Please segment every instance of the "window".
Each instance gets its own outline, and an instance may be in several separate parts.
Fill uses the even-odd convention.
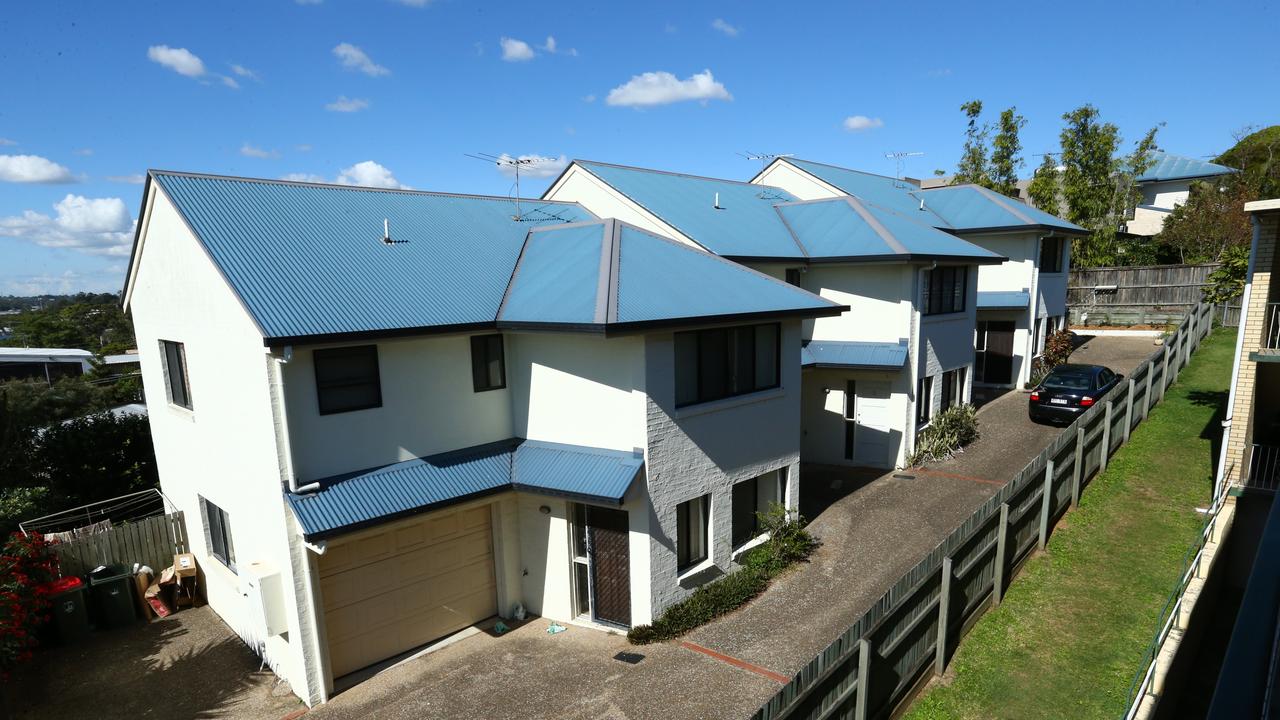
[[[939,410],[944,410],[962,403],[966,368],[957,368],[943,373],[942,380],[942,402]]]
[[[471,336],[471,349],[474,392],[478,392],[506,388],[505,375],[504,343],[502,334]]]
[[[590,573],[588,557],[587,538],[586,506],[574,503],[572,507],[572,565],[574,573],[573,585],[574,589],[575,611],[577,615],[590,615],[591,610],[590,583]]]
[[[191,410],[192,406],[185,356],[185,348],[184,343],[161,340],[160,345],[169,403]]]
[[[922,377],[919,381],[917,392],[917,405],[916,403],[917,414],[916,418],[918,427],[925,425],[929,422],[932,401],[933,381],[933,377]]]
[[[382,406],[377,349],[375,345],[320,350],[313,352],[319,409],[321,415],[346,412]]]
[[[844,415],[845,437],[845,459],[853,461],[856,443],[856,428],[857,408],[856,381],[850,380],[846,382]]]
[[[675,333],[676,403],[678,407],[779,387],[779,344],[780,326],[776,324],[757,325]]]
[[[924,271],[923,293],[921,306],[923,314],[928,315],[961,312],[965,310],[968,268],[964,266],[953,266],[951,267],[939,267]]]
[[[1041,240],[1039,267],[1040,273],[1059,273],[1063,271],[1064,249],[1064,239],[1060,237],[1046,237]]]
[[[707,557],[710,496],[705,495],[677,505],[677,570],[683,570],[704,561]]]
[[[199,500],[208,553],[220,561],[234,572],[235,568],[235,559],[230,527],[229,516],[226,511],[204,498],[199,496]]]
[[[781,471],[774,471],[735,484],[732,489],[732,543],[734,547],[742,545],[758,534],[760,530],[759,513],[767,512],[771,506],[782,503],[780,475]]]
[[[801,287],[801,273],[803,272],[802,268],[786,268],[785,273],[785,282],[796,287]]]

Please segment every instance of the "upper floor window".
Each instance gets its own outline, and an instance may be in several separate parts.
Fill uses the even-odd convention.
[[[499,334],[471,336],[471,346],[473,386],[475,392],[505,388],[505,369],[503,336]]]
[[[928,315],[961,312],[965,310],[968,268],[964,266],[934,267],[924,272],[923,292],[921,305],[923,314]]]
[[[1046,237],[1041,240],[1039,263],[1039,272],[1044,273],[1058,273],[1063,272],[1065,239],[1060,237]]]
[[[798,268],[786,268],[784,276],[786,283],[797,287],[801,287],[801,276],[804,269],[796,267]]]
[[[185,347],[183,343],[165,340],[161,340],[160,345],[168,399],[170,403],[191,410],[192,406],[191,396],[185,356]]]
[[[319,412],[324,415],[378,407],[382,406],[377,349],[374,345],[317,350],[313,352]]]
[[[684,406],[779,387],[779,346],[780,326],[775,323],[675,333],[676,406]]]

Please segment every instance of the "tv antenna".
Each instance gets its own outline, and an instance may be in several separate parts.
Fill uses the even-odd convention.
[[[464,152],[465,156],[498,166],[499,168],[506,167],[512,168],[515,179],[515,197],[516,213],[513,219],[517,221],[522,221],[520,190],[520,172],[522,167],[527,167],[539,163],[542,159],[532,158],[519,158],[504,154],[500,156],[484,153],[470,154]]]
[[[736,153],[746,159],[754,161],[760,161],[763,165],[767,166],[772,160],[780,158],[794,157],[794,153],[770,154],[762,154],[749,152],[743,153]]]
[[[905,183],[903,183],[903,170],[906,157],[913,157],[922,156],[926,153],[920,152],[909,152],[902,151],[886,153],[885,158],[895,160],[895,187],[906,187]]]

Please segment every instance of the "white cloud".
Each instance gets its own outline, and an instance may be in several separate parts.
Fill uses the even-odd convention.
[[[711,27],[729,37],[735,37],[739,35],[741,28],[732,25],[723,19],[721,18],[717,18],[711,23]]]
[[[544,50],[550,53],[556,53],[557,44],[555,38],[552,36],[548,36],[545,43],[540,47]]]
[[[313,151],[313,146],[309,144],[299,144],[294,147],[298,152],[302,152],[304,153]]]
[[[296,4],[301,5],[316,5],[321,4],[324,0],[295,0]]]
[[[129,253],[135,223],[121,198],[90,198],[70,194],[54,205],[55,217],[27,210],[20,216],[0,217],[0,237],[12,237],[47,247],[72,249],[94,255],[124,256]]]
[[[240,87],[239,83],[234,78],[223,75],[216,75],[221,83],[227,87],[238,90]]]
[[[349,98],[344,95],[339,97],[334,101],[325,105],[325,109],[334,112],[357,112],[368,108],[370,104],[368,100],[359,98]]]
[[[256,81],[260,81],[260,78],[256,72],[244,66],[238,64],[232,63],[230,67],[233,73],[237,76]]]
[[[13,146],[19,144],[15,141],[7,138],[0,137],[0,146]]]
[[[431,3],[431,0],[393,0],[402,5],[419,8],[425,7]]]
[[[926,74],[930,77],[943,77],[952,76],[953,72],[951,68],[937,68],[930,71]]]
[[[47,273],[36,275],[21,275],[17,274],[0,276],[0,294],[25,296],[51,294],[69,294],[77,292],[118,292],[123,282],[124,266],[114,263],[100,271],[95,271],[87,274],[69,270],[57,275]]]
[[[19,183],[41,183],[50,184],[75,182],[75,178],[67,168],[43,157],[32,155],[0,155],[0,181]]]
[[[854,115],[846,118],[843,122],[843,126],[847,131],[854,132],[860,132],[879,128],[884,126],[884,122],[879,118],[873,118],[862,115]]]
[[[516,39],[506,37],[502,37],[499,42],[502,49],[502,59],[511,62],[519,62],[531,60],[535,57],[534,51],[526,42]]]
[[[597,98],[595,94],[588,94],[582,98],[583,102],[588,103],[594,103]]]
[[[81,149],[74,150],[73,153],[79,156],[91,156],[94,154],[94,150],[91,148],[79,148]]]
[[[138,185],[143,184],[145,180],[145,176],[140,174],[133,174],[129,175],[122,175],[106,176],[106,180],[112,182]]]
[[[515,177],[515,167],[506,163],[516,159],[533,162],[521,166],[520,173],[522,177],[531,178],[543,178],[556,176],[567,167],[568,161],[567,157],[562,154],[557,158],[531,154],[520,155],[517,159],[505,153],[499,156],[503,163],[497,165],[500,172],[507,177]]]
[[[150,46],[147,53],[149,59],[182,75],[194,78],[199,78],[205,74],[205,67],[203,61],[185,48],[174,48],[164,45]]]
[[[340,171],[336,178],[332,180],[328,180],[323,176],[311,173],[293,173],[285,175],[281,179],[289,181],[323,183],[393,189],[412,189],[408,186],[401,184],[394,176],[391,170],[374,161],[369,160],[357,163]]]
[[[268,150],[245,143],[243,143],[239,151],[242,156],[264,159],[271,159],[280,157],[280,153],[275,150]]]
[[[606,103],[615,106],[631,106],[635,107],[661,105],[684,101],[732,100],[732,96],[722,83],[715,80],[709,69],[682,80],[668,72],[649,72],[634,76],[626,83],[611,90],[606,98]]]
[[[361,72],[373,77],[391,74],[389,69],[374,62],[361,48],[345,42],[336,46],[332,52],[340,60],[343,67]]]

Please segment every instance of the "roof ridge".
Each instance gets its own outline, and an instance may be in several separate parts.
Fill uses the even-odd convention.
[[[808,163],[859,174],[891,180],[900,180],[901,178],[894,177],[848,167],[802,158],[779,158],[784,161],[798,161]]]
[[[1028,224],[1035,224],[1035,222],[1029,215],[1014,207],[1008,201],[1010,199],[986,187],[975,185],[978,192],[1013,215],[1017,218]]]
[[[861,217],[895,254],[901,255],[909,253],[904,245],[865,207],[860,199],[851,195],[846,197],[848,205]]]
[[[713,181],[759,188],[767,188],[787,192],[782,188],[778,186],[755,183],[748,181],[735,180],[675,171],[664,170],[585,159],[573,159],[573,163],[598,165],[608,167],[682,177],[693,179]]]

